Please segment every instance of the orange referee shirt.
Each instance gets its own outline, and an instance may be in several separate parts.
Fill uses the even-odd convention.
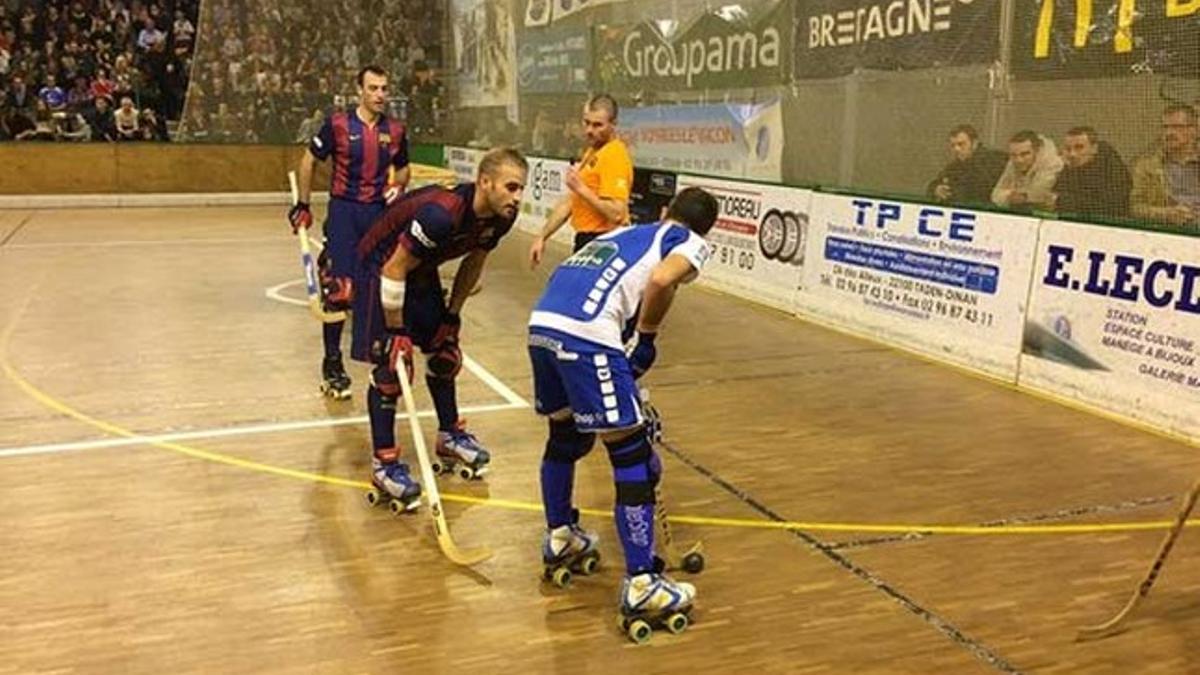
[[[633,166],[627,146],[618,138],[614,137],[597,150],[590,147],[585,151],[578,165],[581,181],[600,197],[613,199],[626,204],[630,196],[633,174]],[[572,227],[577,232],[605,232],[617,227],[578,195],[572,192],[570,198]]]

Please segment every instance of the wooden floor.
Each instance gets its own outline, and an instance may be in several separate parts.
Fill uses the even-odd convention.
[[[522,266],[528,239],[514,234],[492,258],[482,292],[464,312],[465,350],[496,382],[464,372],[459,390],[471,427],[495,451],[494,472],[485,484],[441,483],[446,493],[493,501],[448,504],[454,534],[464,545],[487,544],[497,555],[474,570],[455,568],[439,554],[425,514],[399,519],[365,506],[359,487],[368,474],[367,430],[361,393],[352,402],[328,403],[317,392],[320,328],[301,307],[266,297],[266,290],[300,278],[298,255],[279,208],[0,211],[0,673],[612,672],[773,673],[1200,672],[1200,535],[1186,532],[1129,632],[1097,643],[1073,643],[1075,627],[1101,621],[1123,605],[1154,553],[1163,531],[922,536],[828,530],[819,524],[1100,523],[1167,520],[1200,466],[1197,450],[707,291],[690,288],[677,299],[649,385],[667,421],[666,494],[677,516],[732,519],[733,524],[676,525],[682,539],[703,538],[708,555],[692,629],[636,648],[613,626],[621,559],[610,518],[586,518],[604,537],[605,570],[564,592],[540,583],[541,515],[522,506],[535,503],[544,426],[522,402],[531,399],[524,322],[546,276]],[[581,465],[577,495],[586,508],[608,510],[613,492],[607,461],[597,452]],[[815,524],[794,532],[749,527],[774,518]],[[278,296],[299,298],[295,283],[275,289]],[[355,365],[356,390],[367,379]]]

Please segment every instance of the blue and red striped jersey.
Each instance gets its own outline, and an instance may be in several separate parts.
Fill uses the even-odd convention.
[[[504,217],[477,218],[472,207],[475,194],[475,183],[462,183],[451,189],[436,185],[427,186],[406,194],[392,204],[364,235],[357,246],[359,259],[380,266],[393,254],[397,246],[403,246],[422,261],[419,268],[434,267],[478,249],[490,251],[497,246],[501,238],[511,230],[514,221]]]
[[[408,165],[408,143],[404,125],[396,119],[381,116],[373,127],[365,124],[354,111],[332,113],[327,116],[318,134],[311,139],[309,149],[313,156],[322,161],[332,154],[333,160],[330,196],[363,203],[383,202],[389,166],[400,169]]]

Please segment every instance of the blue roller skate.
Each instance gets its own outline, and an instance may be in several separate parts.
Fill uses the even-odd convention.
[[[476,437],[465,429],[461,421],[454,430],[438,432],[432,467],[436,474],[445,474],[455,472],[464,480],[470,480],[481,478],[489,471],[490,453],[481,445]]]
[[[366,495],[367,502],[372,506],[387,504],[393,515],[399,515],[416,510],[420,504],[421,486],[410,476],[407,464],[398,461],[382,462],[377,458],[373,458],[372,486]]]

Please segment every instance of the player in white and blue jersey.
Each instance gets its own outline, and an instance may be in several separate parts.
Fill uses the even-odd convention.
[[[694,599],[695,587],[668,579],[654,551],[655,486],[661,474],[661,463],[654,452],[641,411],[636,381],[656,360],[655,338],[679,285],[694,280],[711,254],[704,237],[716,222],[718,207],[715,197],[698,188],[687,188],[674,198],[662,223],[622,228],[598,237],[562,263],[555,271],[530,317],[529,352],[533,370],[537,413],[549,417],[549,434],[541,467],[541,487],[548,528],[542,552],[547,571],[596,557],[597,536],[580,528],[572,500],[575,463],[589,452],[597,435],[607,448],[616,484],[615,518],[626,561],[627,574],[622,591],[622,611],[628,616],[687,610]],[[636,321],[637,341],[628,355],[624,347],[623,330]]]

